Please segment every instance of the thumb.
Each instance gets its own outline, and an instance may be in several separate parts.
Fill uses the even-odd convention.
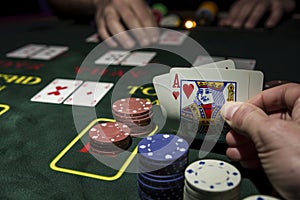
[[[249,103],[233,102],[228,102],[226,103],[225,103],[221,110],[221,114],[226,121],[234,131],[238,133],[249,137],[255,142],[260,142],[256,140],[259,139],[259,135],[264,129],[265,123],[269,117],[268,116],[264,111],[254,105]]]

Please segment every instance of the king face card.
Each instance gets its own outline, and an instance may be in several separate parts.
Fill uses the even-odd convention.
[[[193,131],[200,131],[202,134],[208,130],[209,125],[214,125],[217,123],[216,121],[220,115],[220,111],[225,102],[230,101],[236,101],[237,93],[237,82],[233,81],[222,81],[218,80],[214,81],[198,80],[182,80],[181,83],[180,113],[180,119],[183,124],[189,125],[189,128],[193,127]]]
[[[80,80],[57,79],[55,79],[48,85],[39,92],[33,97],[32,96],[31,101],[35,102],[39,102],[50,103],[59,104],[63,102],[74,90],[82,84],[82,81]]]

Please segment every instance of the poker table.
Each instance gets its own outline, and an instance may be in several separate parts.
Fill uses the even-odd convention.
[[[92,125],[99,122],[107,122],[113,120],[111,109],[111,90],[94,108],[84,107],[74,107],[62,104],[49,104],[29,101],[35,94],[56,78],[75,79],[79,73],[84,77],[90,77],[97,78],[101,72],[101,80],[116,83],[131,67],[111,66],[102,74],[101,69],[91,68],[80,68],[84,59],[97,44],[85,42],[85,38],[95,32],[95,27],[89,24],[78,24],[71,20],[60,20],[54,17],[39,18],[2,23],[0,30],[0,121],[0,150],[1,154],[0,173],[0,199],[139,199],[137,187],[137,174],[125,170],[136,163],[134,150],[139,138],[134,138],[128,156],[120,159],[114,168],[101,162],[88,152],[86,145],[82,139]],[[256,59],[257,63],[256,68],[264,73],[265,81],[280,80],[299,82],[297,68],[300,49],[300,19],[291,19],[270,30],[259,28],[252,30],[235,30],[227,28],[207,27],[201,27],[191,30],[190,36],[200,43],[211,55],[216,56],[248,58]],[[6,58],[5,53],[30,43],[68,46],[69,50],[64,54],[49,61]],[[243,177],[241,185],[241,199],[252,194],[272,194],[273,190],[264,173],[259,170],[247,170],[240,167],[238,163],[231,163],[239,169]],[[154,105],[158,103],[153,87],[150,82],[142,87],[138,85],[128,85],[124,95],[133,95],[150,99]],[[231,162],[225,155],[226,143],[217,143],[215,147],[206,157]],[[184,62],[173,59],[171,55],[159,55],[155,61],[163,60],[170,66],[185,66]],[[198,161],[199,141],[195,141],[191,146],[189,153],[189,162]],[[175,133],[171,122],[166,125],[158,123],[157,129],[163,133]],[[148,76],[138,71],[131,71],[132,78]],[[107,156],[106,161],[112,163],[119,157]],[[97,115],[89,115],[90,111]]]

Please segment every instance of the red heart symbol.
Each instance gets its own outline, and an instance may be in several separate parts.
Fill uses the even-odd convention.
[[[192,84],[184,84],[183,86],[183,90],[187,98],[189,98],[192,93],[194,89],[194,85]]]
[[[176,93],[175,91],[172,93],[174,98],[175,98],[176,101],[179,95],[179,92],[177,91]]]

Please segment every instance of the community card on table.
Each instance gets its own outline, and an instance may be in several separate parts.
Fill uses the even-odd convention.
[[[63,102],[75,89],[81,85],[83,81],[79,80],[59,79],[55,79],[33,97],[32,96],[31,101],[35,102],[39,102],[50,103],[59,104]]]
[[[96,106],[98,102],[102,99],[113,86],[114,85],[113,83],[97,82],[96,82],[87,81],[82,84],[82,86],[77,89],[64,103],[64,104],[73,105],[84,106],[91,107]]]
[[[46,45],[34,44],[30,44],[26,45],[13,51],[6,54],[6,57],[15,58],[27,58],[46,48]]]
[[[126,58],[121,62],[121,65],[136,66],[144,66],[148,64],[153,58],[156,54],[156,52],[133,52]]]
[[[163,33],[160,37],[159,42],[160,45],[173,45],[177,46],[182,45],[185,40],[187,37],[189,33],[189,31],[176,31],[168,30],[164,32]]]
[[[123,59],[129,55],[130,53],[129,51],[119,50],[113,50],[108,52],[107,52],[95,61],[95,64],[113,65],[119,65]]]
[[[28,57],[31,59],[47,60],[51,60],[51,59],[60,55],[68,50],[69,48],[65,46],[50,46],[35,54]]]

